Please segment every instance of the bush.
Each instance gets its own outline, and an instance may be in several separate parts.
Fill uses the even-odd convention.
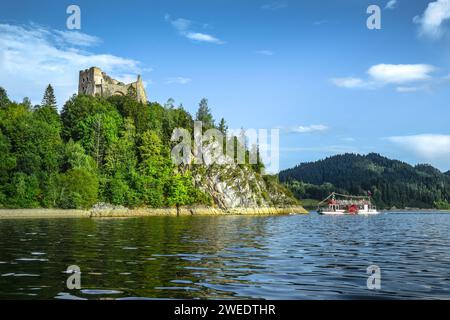
[[[99,186],[97,177],[84,168],[75,168],[68,171],[60,176],[60,193],[58,205],[62,208],[67,209],[86,209],[92,207],[97,201]]]

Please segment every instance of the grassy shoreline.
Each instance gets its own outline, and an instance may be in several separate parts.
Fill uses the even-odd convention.
[[[187,207],[180,208],[178,212],[176,208],[159,208],[115,209],[93,210],[59,209],[0,209],[0,219],[39,218],[112,218],[116,217],[119,218],[149,216],[206,216],[237,215],[286,215],[291,213],[304,214],[309,212],[300,206],[291,206],[289,207],[272,207],[242,208],[222,209],[210,207]]]

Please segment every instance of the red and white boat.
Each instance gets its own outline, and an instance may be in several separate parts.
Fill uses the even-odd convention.
[[[334,192],[328,196],[328,197],[318,204],[318,208],[317,213],[325,215],[375,215],[380,213],[372,203],[371,200],[371,195],[365,196],[355,196],[339,194]],[[324,204],[327,204],[327,207],[323,207]]]

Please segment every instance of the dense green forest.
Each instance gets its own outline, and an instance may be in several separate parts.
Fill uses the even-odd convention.
[[[185,128],[192,132],[194,118],[181,106],[175,107],[172,98],[163,106],[157,103],[138,103],[131,92],[126,96],[114,96],[107,99],[82,95],[75,95],[65,103],[59,114],[53,90],[49,84],[41,104],[32,106],[28,97],[20,103],[10,101],[5,90],[0,87],[0,208],[34,208],[38,207],[77,208],[88,208],[99,201],[129,207],[154,207],[179,206],[193,204],[212,204],[212,198],[195,187],[189,167],[177,167],[171,162],[170,151],[173,144],[170,140],[173,129],[179,127]],[[203,121],[204,129],[216,126],[207,101],[202,99],[195,120]],[[217,125],[220,130],[227,131],[226,123],[223,118]]]
[[[322,200],[333,191],[346,194],[359,195],[366,195],[370,191],[377,206],[384,208],[396,207],[401,208],[410,207],[427,208],[450,209],[450,172],[443,173],[432,166],[423,164],[412,166],[406,163],[388,158],[373,153],[367,155],[347,154],[330,157],[319,161],[301,164],[293,168],[279,172],[280,181],[286,184],[298,199],[313,199]]]

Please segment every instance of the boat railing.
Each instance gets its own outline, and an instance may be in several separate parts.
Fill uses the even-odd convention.
[[[358,196],[346,195],[333,192],[326,198],[320,202],[318,204],[318,209],[322,206],[320,205],[328,204],[328,207],[335,206],[339,207],[342,206],[342,207],[354,205],[359,206],[363,206],[368,205],[370,209],[371,208],[376,209],[372,204],[370,196]],[[336,199],[336,196],[346,198],[344,199]]]

